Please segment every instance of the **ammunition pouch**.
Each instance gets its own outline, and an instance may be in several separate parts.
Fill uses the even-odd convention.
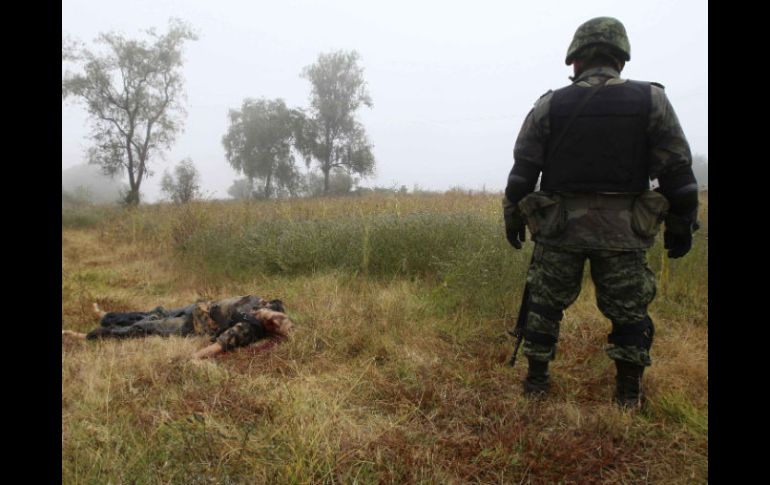
[[[654,325],[650,317],[648,316],[641,321],[636,323],[622,325],[612,322],[613,330],[608,336],[608,343],[620,346],[634,346],[649,350],[652,344],[654,335]]]
[[[519,202],[519,206],[528,227],[533,236],[553,237],[563,232],[566,227],[567,219],[567,213],[561,196],[558,194],[540,191],[531,193],[525,197]]]
[[[661,224],[668,214],[669,204],[668,200],[661,194],[655,191],[645,191],[634,199],[631,210],[631,226],[634,233],[643,238],[651,238],[656,236],[659,230]]]

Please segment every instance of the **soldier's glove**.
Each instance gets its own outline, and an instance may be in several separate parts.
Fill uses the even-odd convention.
[[[674,259],[679,258],[685,255],[690,251],[692,243],[692,234],[688,233],[677,234],[667,230],[664,233],[664,248],[668,250],[668,257]]]
[[[692,233],[698,230],[700,226],[697,221],[689,221],[683,218],[678,217],[674,214],[669,214],[666,220],[666,228],[664,232],[664,247],[668,252],[668,257],[674,259],[682,257],[688,253],[692,246]]]
[[[525,224],[521,217],[514,214],[504,216],[505,223],[506,237],[509,243],[516,249],[522,249],[522,242],[526,242],[526,235]]]

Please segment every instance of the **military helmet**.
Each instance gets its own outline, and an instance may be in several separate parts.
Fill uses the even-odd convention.
[[[587,21],[578,27],[568,50],[565,62],[568,65],[572,64],[577,53],[586,46],[597,44],[606,44],[611,46],[618,50],[624,61],[630,61],[630,46],[625,28],[619,20],[611,17],[598,17]]]

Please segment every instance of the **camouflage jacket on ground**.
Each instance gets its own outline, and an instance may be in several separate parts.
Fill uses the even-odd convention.
[[[185,307],[169,310],[159,307],[147,312],[110,312],[103,315],[100,327],[87,335],[86,339],[123,338],[135,338],[153,335],[170,336],[208,335],[212,342],[219,342],[225,350],[250,344],[258,340],[270,337],[286,337],[281,332],[291,326],[291,321],[282,313],[284,309],[281,300],[268,301],[253,295],[245,295],[227,299],[212,301],[201,301]]]
[[[244,313],[249,314],[255,310],[266,307],[270,302],[254,295],[247,295],[214,301],[204,301],[196,303],[192,311],[192,317],[193,333],[199,335],[209,335],[215,338],[234,325],[237,319],[233,317],[238,313]]]
[[[226,352],[237,347],[245,346],[267,337],[282,336],[273,333],[279,323],[262,320],[258,315],[258,311],[262,309],[279,309],[273,304],[279,300],[268,301],[253,295],[249,295],[216,301],[196,303],[192,313],[192,321],[194,333],[211,335],[211,342],[218,342]],[[239,317],[239,313],[245,314],[250,317],[245,320]],[[283,315],[283,313],[272,311],[275,315]],[[282,303],[279,310],[283,311]]]
[[[655,238],[639,236],[631,227],[631,198],[628,204],[618,203],[617,196],[606,196],[612,198],[609,204],[615,209],[604,209],[602,202],[607,200],[603,194],[566,194],[571,202],[566,209],[564,230],[554,236],[534,235],[533,239],[541,243],[565,247],[626,250],[648,248]],[[692,158],[689,146],[674,110],[661,86],[654,83],[651,87],[651,108],[647,131],[649,139],[649,179],[657,179],[661,174],[691,165]],[[514,149],[514,168],[519,162],[543,168],[546,150],[551,133],[549,123],[550,102],[553,94],[551,90],[538,99],[526,117],[518,136]],[[587,88],[605,82],[609,84],[625,82],[616,70],[606,67],[600,67],[587,70],[574,80],[575,85]],[[515,212],[522,208],[503,198],[503,208],[505,213]]]

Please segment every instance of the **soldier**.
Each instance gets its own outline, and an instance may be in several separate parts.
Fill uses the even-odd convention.
[[[193,358],[206,358],[242,346],[248,345],[258,340],[268,338],[266,348],[286,337],[293,324],[284,313],[283,303],[279,300],[268,301],[253,295],[247,295],[216,301],[203,301],[181,308],[170,310],[158,307],[148,312],[102,312],[94,302],[94,310],[101,318],[100,327],[86,334],[63,330],[62,334],[90,340],[112,338],[133,338],[153,335],[168,336],[209,335],[213,344],[196,353]]]
[[[536,244],[527,277],[530,295],[523,349],[529,365],[522,389],[527,396],[543,396],[549,389],[548,363],[554,359],[563,312],[579,295],[585,259],[589,260],[599,310],[613,323],[606,350],[617,366],[615,400],[621,407],[638,407],[641,403],[641,381],[644,368],[651,365],[650,351],[655,327],[646,310],[656,294],[654,275],[647,265],[646,251],[653,243],[661,222],[665,220],[664,245],[669,258],[683,257],[691,248],[693,230],[697,229],[698,194],[689,145],[661,84],[622,79],[619,74],[630,57],[630,46],[624,26],[616,18],[602,17],[589,20],[578,28],[566,56],[566,65],[574,65],[572,84],[541,96],[525,119],[514,148],[514,164],[508,178],[503,205],[507,241],[515,248],[521,249],[527,225]],[[650,180],[658,179],[659,189],[650,191]],[[540,190],[533,192],[541,173]]]

